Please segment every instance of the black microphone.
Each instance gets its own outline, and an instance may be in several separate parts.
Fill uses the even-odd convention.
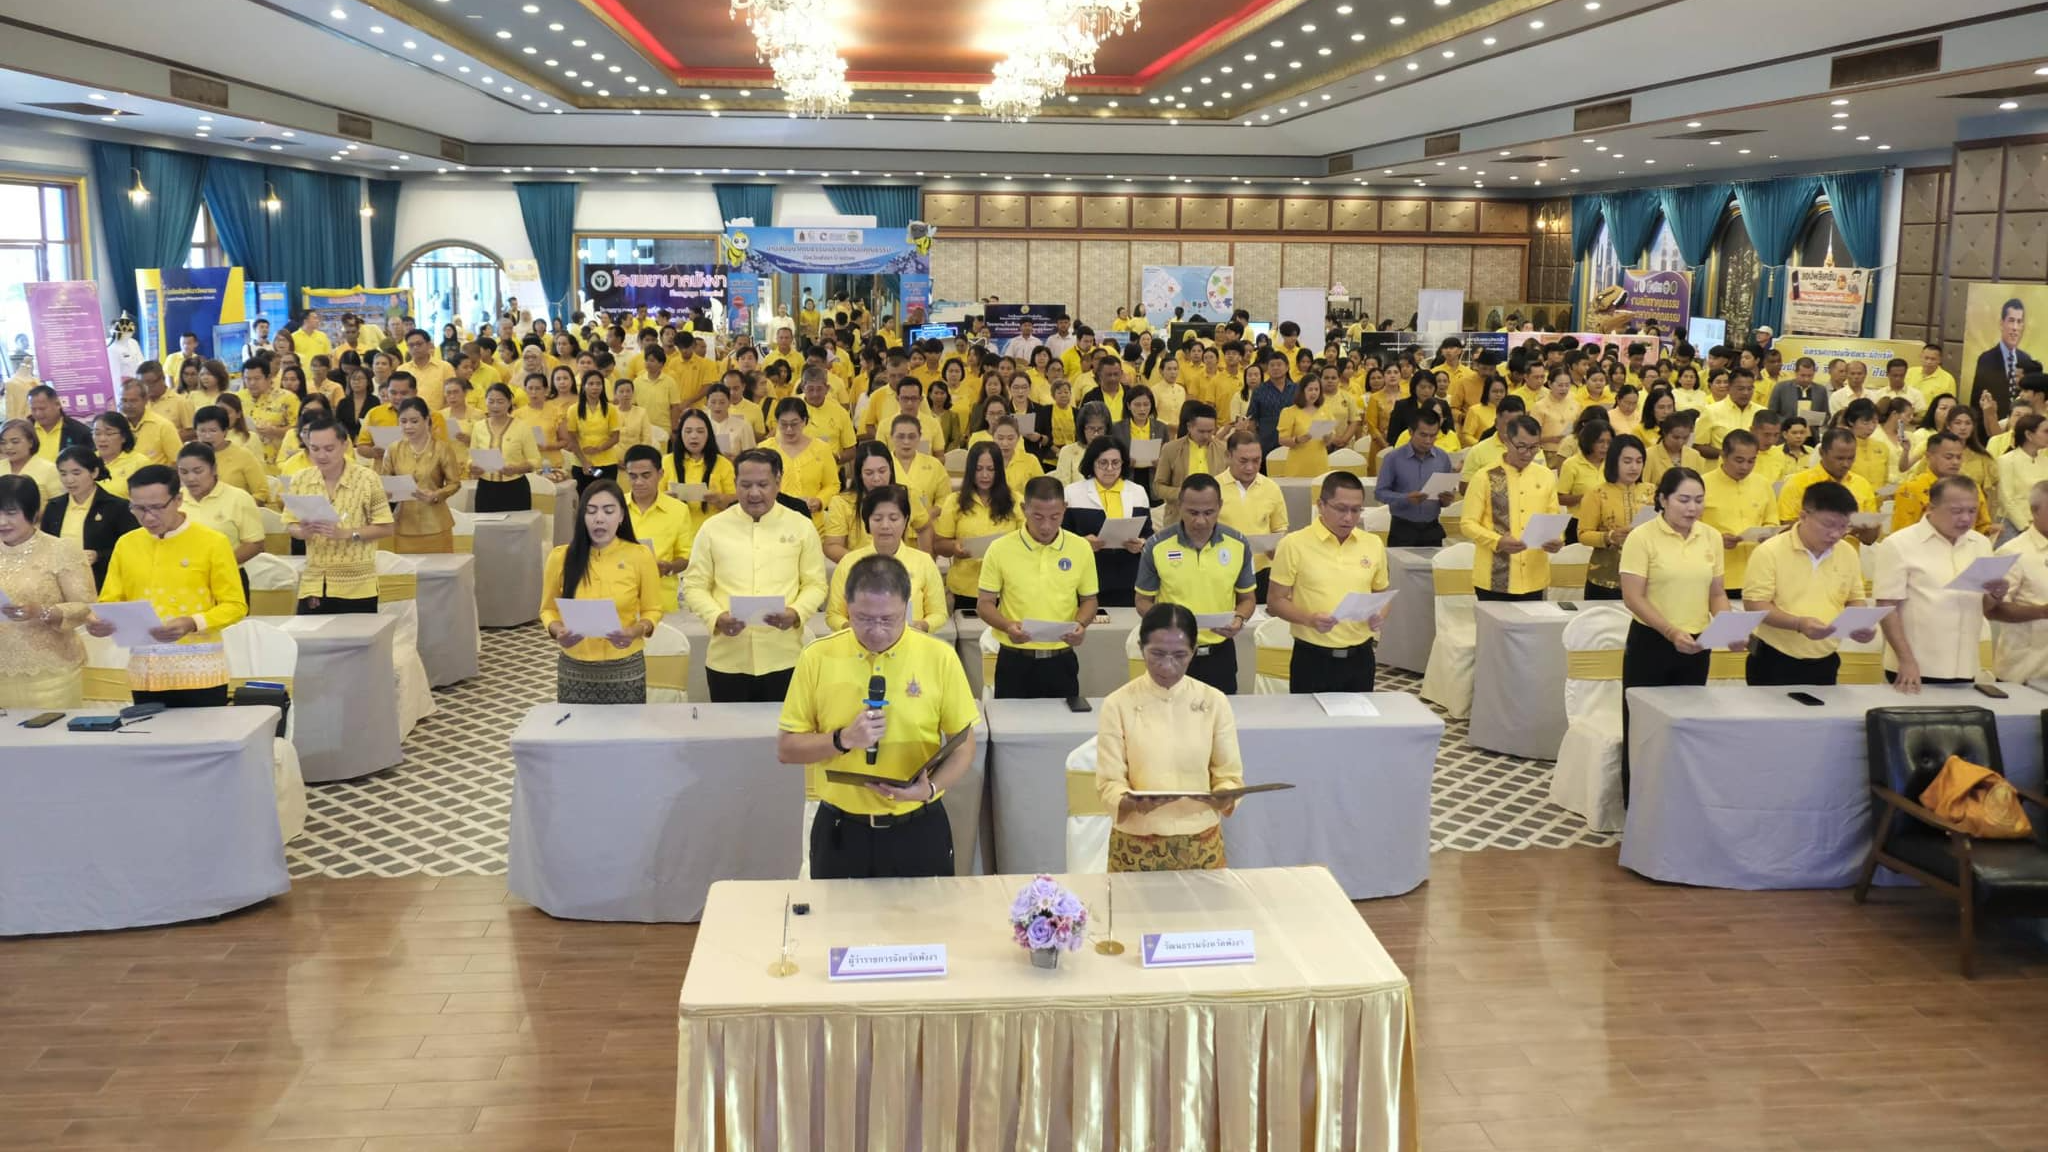
[[[871,676],[868,687],[867,697],[865,704],[868,709],[880,709],[886,705],[886,682],[884,676],[878,673]],[[872,767],[876,764],[879,741],[879,736],[875,743],[866,749],[866,764]]]

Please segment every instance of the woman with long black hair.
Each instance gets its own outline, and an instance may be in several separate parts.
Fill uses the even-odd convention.
[[[583,375],[579,396],[563,422],[565,445],[579,462],[572,470],[580,492],[596,481],[615,479],[620,455],[620,421],[606,394],[606,381],[603,373],[593,370]]]
[[[596,478],[582,492],[572,541],[553,549],[546,562],[540,615],[542,626],[560,647],[557,674],[558,701],[570,704],[644,704],[646,695],[644,645],[663,614],[663,584],[653,552],[637,542],[620,488],[610,479]],[[604,635],[583,636],[564,623],[557,601],[562,598],[611,600],[618,610],[617,628]]]
[[[982,548],[972,543],[1019,529],[1022,525],[1020,496],[1008,484],[1000,450],[993,442],[981,442],[968,449],[961,487],[943,499],[934,521],[934,554],[954,558],[945,578],[957,610],[974,611],[978,598]]]

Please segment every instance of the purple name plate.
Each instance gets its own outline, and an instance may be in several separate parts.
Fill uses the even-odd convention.
[[[1220,931],[1145,934],[1142,940],[1142,962],[1145,967],[1182,967],[1255,963],[1254,936],[1252,930],[1224,930]]]
[[[832,980],[864,980],[942,977],[947,974],[947,948],[942,944],[835,947],[829,950],[828,977]]]

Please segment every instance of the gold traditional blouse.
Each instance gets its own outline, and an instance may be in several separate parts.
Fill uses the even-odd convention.
[[[13,602],[51,610],[49,625],[32,618],[25,623],[0,622],[8,643],[0,644],[0,678],[61,675],[82,667],[85,656],[76,628],[86,622],[96,598],[92,571],[77,544],[36,531],[17,547],[0,543],[0,590]]]
[[[408,440],[401,439],[386,452],[379,464],[380,474],[388,476],[410,475],[421,491],[434,493],[438,498],[431,503],[415,499],[394,502],[397,534],[431,536],[453,530],[453,517],[446,500],[459,491],[468,471],[466,451],[450,441],[430,439],[425,450],[415,449]]]

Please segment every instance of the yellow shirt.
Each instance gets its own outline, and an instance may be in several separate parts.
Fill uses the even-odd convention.
[[[1388,583],[1385,543],[1375,534],[1355,527],[1342,542],[1318,519],[1305,528],[1288,534],[1280,543],[1273,561],[1271,582],[1292,588],[1296,607],[1307,613],[1331,613],[1347,593],[1383,591]],[[1350,648],[1373,640],[1376,634],[1365,621],[1344,621],[1325,634],[1305,624],[1293,624],[1290,628],[1296,643],[1328,648]]]
[[[851,492],[840,492],[829,501],[823,513],[820,538],[842,538],[849,550],[868,549],[872,542],[864,520],[859,514],[856,498]],[[910,522],[905,538],[913,538],[931,522],[931,509],[913,494]]]
[[[837,632],[806,649],[797,662],[778,725],[781,732],[828,733],[846,727],[862,713],[871,677],[882,675],[886,686],[885,726],[873,768],[867,765],[864,749],[856,748],[807,768],[819,799],[849,813],[883,815],[911,812],[921,806],[918,801],[892,801],[861,785],[834,784],[825,772],[843,770],[909,779],[940,747],[947,736],[973,726],[979,719],[978,707],[956,650],[949,644],[909,628],[883,653],[870,653],[851,630]]]
[[[660,413],[660,422],[665,427],[670,426],[668,417],[674,398],[676,385],[665,371],[661,376],[650,377],[644,374],[632,379],[635,407],[650,413]],[[616,382],[607,385],[608,397],[615,392]]]
[[[1737,408],[1729,398],[1706,406],[1696,424],[1694,442],[1719,450],[1726,435],[1732,431],[1750,429],[1754,416],[1764,405],[1754,402],[1743,408]]]
[[[675,457],[672,453],[664,456],[662,469],[664,490],[670,490],[682,484],[704,484],[708,495],[732,496],[736,494],[734,468],[730,459],[723,456],[717,458],[706,478],[704,461],[692,457],[685,460],[682,474],[678,476]],[[709,501],[684,501],[692,514],[683,539],[683,553],[685,557],[690,555],[698,526],[715,511]]]
[[[216,470],[221,483],[239,488],[251,495],[258,503],[268,504],[272,502],[268,474],[255,453],[239,445],[230,442],[215,450]]]
[[[603,411],[592,411],[579,415],[577,406],[572,405],[566,410],[564,422],[566,428],[575,438],[590,466],[599,467],[617,464],[622,454],[620,443],[615,441],[608,447],[599,448],[620,432],[620,420],[617,410],[607,405]]]
[[[818,518],[821,522],[823,509],[840,490],[840,477],[835,454],[827,444],[815,439],[807,439],[803,448],[793,457],[786,451],[778,437],[767,444],[783,459],[782,492],[799,499],[816,499],[819,503]]]
[[[428,405],[431,411],[439,412],[445,407],[445,382],[454,376],[453,366],[435,356],[424,367],[408,359],[398,370],[414,376],[418,394]]]
[[[1184,676],[1170,689],[1160,687],[1149,674],[1141,674],[1103,700],[1098,728],[1095,780],[1096,791],[1120,831],[1135,835],[1185,835],[1207,831],[1220,823],[1220,813],[1199,800],[1177,800],[1129,814],[1120,812],[1122,800],[1131,791],[1206,792],[1243,785],[1243,769],[1230,698],[1192,676]]]
[[[1576,496],[1581,502],[1570,507],[1576,519],[1583,521],[1583,500],[1605,483],[1604,465],[1593,463],[1582,456],[1575,454],[1565,459],[1560,470],[1557,487],[1559,497]]]
[[[652,423],[646,410],[637,404],[637,393],[635,406],[629,410],[614,407],[613,412],[618,417],[620,438],[617,448],[623,458],[624,450],[642,444],[658,447],[662,444],[655,439]]]
[[[219,631],[247,616],[247,605],[236,563],[226,537],[190,518],[162,539],[139,527],[117,540],[99,596],[102,602],[142,600],[152,603],[160,619],[190,618],[198,628],[172,645],[132,651],[129,669],[131,687],[146,692],[216,687],[227,682],[228,671]]]
[[[229,543],[231,552],[250,542],[261,543],[265,537],[263,521],[255,500],[243,489],[217,480],[214,489],[203,499],[196,499],[186,492],[181,506],[187,516],[221,534]]]
[[[148,402],[148,409],[172,424],[180,433],[192,429],[195,410],[186,396],[168,389],[162,396]],[[173,381],[176,376],[169,376]]]
[[[1708,596],[1713,582],[1724,575],[1724,551],[1719,534],[1703,523],[1696,523],[1688,534],[1682,537],[1662,514],[1628,535],[1621,551],[1620,573],[1645,578],[1647,597],[1666,622],[1695,636],[1704,630],[1712,617]]]
[[[1933,374],[1926,374],[1920,366],[1916,365],[1909,368],[1906,377],[1906,385],[1919,393],[1922,410],[1940,395],[1956,395],[1956,380],[1946,369],[1937,367]]]
[[[1316,477],[1328,470],[1328,451],[1326,443],[1321,438],[1288,448],[1288,456],[1271,468],[1272,474],[1290,477]],[[1277,434],[1283,438],[1309,436],[1314,422],[1333,419],[1326,412],[1327,405],[1311,410],[1291,403],[1279,413]]]
[[[370,598],[378,595],[375,542],[309,536],[305,541],[307,563],[300,579],[300,597]],[[346,531],[393,522],[393,515],[378,475],[367,467],[352,461],[345,463],[336,484],[330,490],[318,468],[308,468],[292,476],[285,491],[299,495],[325,495],[339,514],[338,526]],[[286,525],[298,522],[298,517],[287,508],[282,515]]]
[[[985,500],[976,500],[970,513],[960,514],[960,493],[948,492],[937,506],[934,535],[963,545],[968,541],[1015,531],[1021,523],[1018,514],[999,520],[993,518]],[[952,558],[946,577],[946,586],[954,595],[974,598],[978,592],[982,559],[959,554]]]
[[[545,462],[532,431],[532,422],[515,417],[509,417],[503,429],[492,429],[488,417],[480,419],[470,426],[471,450],[483,449],[496,450],[502,454],[507,468],[522,467],[539,472]],[[523,479],[525,473],[512,474],[495,472],[483,474],[481,478],[500,482],[513,479]]]
[[[609,545],[591,551],[582,581],[572,592],[563,589],[563,572],[569,546],[557,546],[551,552],[544,567],[544,586],[540,609],[540,623],[544,630],[562,619],[556,600],[563,598],[611,600],[618,609],[622,630],[631,630],[639,621],[658,622],[663,615],[662,584],[652,549],[616,537]],[[619,649],[603,636],[588,636],[564,651],[572,658],[588,662],[608,662],[628,658],[644,650],[645,640],[637,636],[627,648]]]
[[[1730,479],[1725,471],[1717,467],[1703,474],[1705,502],[1700,524],[1719,532],[1738,536],[1747,530],[1781,523],[1776,498],[1771,481],[1755,470],[1739,483]],[[1743,582],[1748,561],[1758,545],[1747,541],[1724,551],[1725,586],[1734,589],[1747,589]]]
[[[1469,485],[1484,471],[1502,462],[1505,446],[1501,437],[1497,434],[1473,444],[1467,451],[1460,477]]]
[[[1679,460],[1674,461],[1659,440],[1648,445],[1645,453],[1646,459],[1642,480],[1654,486],[1660,482],[1664,474],[1676,466],[1682,466],[1704,475],[1707,470],[1707,465],[1703,457],[1689,443],[1681,452]]]
[[[1550,578],[1550,554],[1534,547],[1511,555],[1497,553],[1494,546],[1506,535],[1520,536],[1532,514],[1559,512],[1554,475],[1543,464],[1534,462],[1518,472],[1503,461],[1475,477],[1465,497],[1461,526],[1462,534],[1475,545],[1473,568],[1474,587],[1519,595],[1547,588]],[[1505,523],[1499,523],[1494,506],[1503,501],[1508,511]]]
[[[704,395],[712,384],[717,382],[722,374],[717,364],[708,358],[692,356],[686,359],[679,354],[670,357],[665,368],[665,374],[674,390],[667,400],[669,404],[679,404],[685,409],[700,406]]]
[[[111,461],[104,461],[104,467],[108,474],[107,478],[100,481],[100,486],[115,495],[125,499],[129,496],[128,482],[133,473],[152,462],[139,451],[126,451]]]
[[[290,429],[296,427],[300,406],[298,398],[289,391],[273,385],[261,399],[248,392],[241,393],[247,422],[256,442],[260,444],[263,457],[267,463],[274,462],[277,454],[277,442],[260,435],[263,429]],[[391,421],[395,427],[395,414]],[[374,419],[374,409],[369,419]]]
[[[329,335],[324,331],[310,331],[302,329],[292,333],[292,348],[303,362],[310,363],[313,357],[323,355],[332,356],[332,344]]]
[[[1931,488],[1938,479],[1933,473],[1923,471],[1902,482],[1893,496],[1894,513],[1887,531],[1898,532],[1923,518],[1929,504]],[[1991,512],[1980,490],[1974,530],[1989,537],[1993,535]]]
[[[132,427],[137,443],[135,451],[146,458],[147,462],[175,466],[176,457],[184,442],[176,426],[154,411],[145,409],[142,419]]]
[[[1859,550],[1839,543],[1822,556],[1813,556],[1792,527],[1758,546],[1749,559],[1742,591],[1745,604],[1769,604],[1793,616],[1832,622],[1850,602],[1865,597]],[[1838,651],[1842,636],[1817,641],[1790,630],[1762,625],[1755,638],[1785,655],[1800,659],[1820,659]]]
[[[1029,480],[1044,474],[1042,465],[1037,458],[1023,451],[1020,447],[1004,467],[1006,481],[1012,489],[1021,493],[1025,485]]]
[[[1291,528],[1284,493],[1270,477],[1260,475],[1248,486],[1242,484],[1227,470],[1214,474],[1223,493],[1218,522],[1248,537],[1288,532]],[[1271,564],[1271,555],[1255,550],[1255,571],[1268,569]]]
[[[1897,474],[1897,449],[1879,432],[1858,440],[1855,461],[1851,464],[1850,472],[1864,479],[1874,491],[1894,482]]]
[[[374,445],[374,437],[370,429],[378,427],[394,428],[398,426],[397,410],[394,405],[380,404],[364,415],[357,441],[358,445],[366,446]],[[431,423],[435,440],[444,440],[448,438],[446,419],[444,413],[434,411],[431,415]]]
[[[951,489],[950,478],[943,464],[930,454],[917,453],[907,465],[899,458],[892,457],[898,481],[910,491],[914,499],[923,502],[927,508],[937,509]]]
[[[1147,541],[1135,582],[1135,591],[1158,602],[1182,605],[1198,616],[1209,614],[1234,614],[1239,597],[1254,590],[1256,583],[1249,542],[1240,534],[1220,524],[1206,545],[1198,548],[1189,541],[1177,523]],[[1196,641],[1203,646],[1224,643],[1223,636],[1211,629],[1202,629]]]
[[[658,562],[670,564],[688,559],[689,544],[694,538],[694,516],[689,506],[669,495],[659,493],[651,507],[644,509],[628,494],[627,506],[636,541],[648,547]],[[661,591],[660,602],[665,611],[679,605],[680,573],[660,575]]]
[[[1841,480],[1836,480],[1819,465],[1792,474],[1785,479],[1779,491],[1779,523],[1794,523],[1801,514],[1804,495],[1807,488],[1816,483],[1830,481],[1842,484],[1856,499],[1859,512],[1870,513],[1880,510],[1874,489],[1853,471],[1845,473]]]
[[[37,455],[31,455],[20,472],[11,472],[11,465],[0,465],[0,475],[13,474],[26,476],[35,481],[46,505],[58,499],[63,493],[61,481],[53,464]]]
[[[1884,539],[1875,546],[1871,594],[1876,600],[1900,602],[1901,623],[1923,678],[1975,679],[1981,667],[1980,645],[1984,620],[1982,597],[1979,593],[1946,590],[1946,585],[1976,560],[1993,554],[1990,541],[1976,532],[1965,532],[1952,543],[1924,520]],[[1896,652],[1888,643],[1883,663],[1887,670],[1897,670]]]
[[[1570,436],[1572,424],[1582,409],[1580,403],[1568,393],[1561,399],[1546,389],[1543,395],[1533,404],[1529,406],[1528,414],[1539,421],[1542,439],[1556,439],[1560,446]]]
[[[756,520],[737,504],[703,521],[697,529],[682,586],[684,605],[712,631],[703,665],[711,670],[757,676],[795,666],[803,644],[802,622],[822,607],[827,591],[819,536],[808,518],[778,503]],[[715,626],[735,596],[779,595],[800,620],[797,628],[785,630],[757,623],[750,624],[737,636],[720,635]]]
[[[60,452],[65,425],[61,422],[56,427],[48,429],[33,424],[37,438],[37,456],[54,464]],[[84,446],[91,447],[89,438]]]
[[[1094,554],[1084,539],[1062,529],[1050,544],[1041,544],[1021,528],[994,541],[980,565],[978,592],[996,596],[1000,613],[1011,620],[1075,621],[1080,600],[1095,597],[1099,591]],[[1006,632],[998,636],[1003,646],[1053,650],[1067,646],[1061,641],[1028,642],[1018,646]]]
[[[2048,450],[2030,456],[2024,449],[2015,449],[1998,458],[1998,489],[2002,518],[2016,527],[2031,525],[2030,494],[2035,484],[2048,478]]]
[[[923,622],[925,632],[937,632],[950,618],[951,607],[944,581],[933,558],[919,549],[903,544],[893,556],[902,563],[909,575],[911,584],[908,618],[909,623]],[[845,585],[853,565],[861,559],[876,554],[872,541],[843,555],[833,570],[825,609],[827,626],[836,631],[847,627],[848,615],[846,606]]]
[[[827,444],[835,454],[850,450],[856,439],[851,417],[844,408],[828,398],[825,403],[815,406],[809,406],[810,421],[806,429],[806,434]]]

